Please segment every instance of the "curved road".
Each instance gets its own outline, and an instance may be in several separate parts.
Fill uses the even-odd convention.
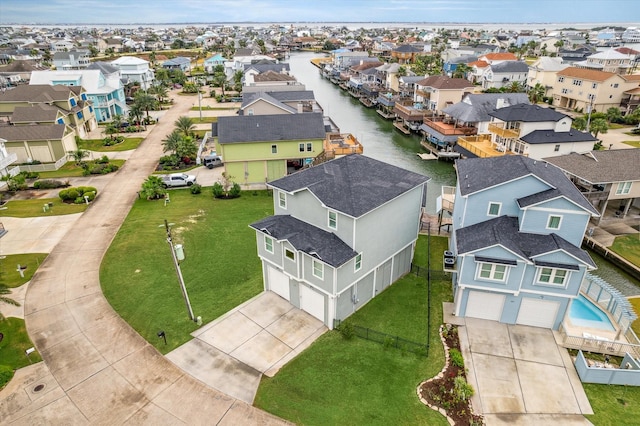
[[[25,321],[30,336],[46,365],[28,366],[31,376],[17,380],[22,389],[5,389],[10,395],[0,402],[1,423],[28,424],[234,424],[283,424],[282,420],[212,389],[183,372],[159,353],[115,313],[102,294],[99,279],[99,269],[102,258],[135,200],[141,184],[152,171],[162,153],[161,141],[172,131],[174,121],[181,115],[188,115],[193,102],[192,97],[174,96],[175,102],[124,166],[110,181],[97,199],[53,250],[32,279],[25,300]]]

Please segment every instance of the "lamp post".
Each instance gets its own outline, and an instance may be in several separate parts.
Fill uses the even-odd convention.
[[[199,118],[201,122],[202,120],[202,110],[201,103],[202,95],[200,92],[199,86],[198,88],[198,95],[199,113]]]
[[[587,104],[588,112],[588,116],[586,128],[587,131],[590,132],[589,128],[590,126],[591,115],[593,107],[594,99],[595,99],[595,95],[590,95],[590,101],[588,105]]]
[[[167,241],[169,245],[172,256],[173,261],[176,271],[183,296],[189,315],[190,319],[195,322],[195,319],[189,298],[185,285],[181,271],[176,251],[173,245],[170,226],[167,220],[165,218],[165,227],[167,235]]]

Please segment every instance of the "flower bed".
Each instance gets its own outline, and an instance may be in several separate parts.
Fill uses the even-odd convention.
[[[483,425],[484,421],[481,415],[474,414],[470,404],[470,399],[473,394],[473,388],[466,381],[466,373],[460,349],[457,327],[449,325],[445,325],[440,327],[440,334],[445,350],[445,365],[442,371],[435,377],[420,384],[418,388],[418,395],[421,401],[431,408],[442,413],[452,425]]]

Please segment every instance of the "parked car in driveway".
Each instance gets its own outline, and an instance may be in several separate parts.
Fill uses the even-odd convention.
[[[223,164],[222,158],[216,155],[210,155],[202,157],[202,164],[208,168],[211,169],[222,166]]]
[[[196,176],[192,175],[189,175],[181,173],[170,174],[161,176],[162,181],[165,188],[173,187],[190,186],[196,183]]]

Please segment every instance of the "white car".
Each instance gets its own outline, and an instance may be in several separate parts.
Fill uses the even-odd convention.
[[[172,174],[164,175],[161,178],[163,182],[163,186],[166,188],[172,187],[189,186],[193,185],[196,181],[196,176],[192,175],[189,175],[181,173],[176,173]]]

